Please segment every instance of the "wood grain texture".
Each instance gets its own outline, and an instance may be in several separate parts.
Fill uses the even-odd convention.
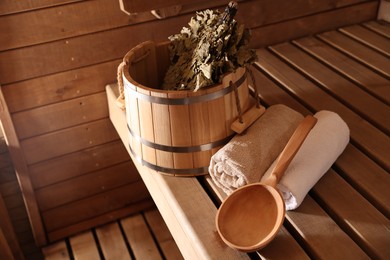
[[[92,259],[99,259],[100,257],[98,249],[95,240],[91,231],[87,231],[87,232],[82,233],[72,237],[69,239],[71,247],[72,247],[72,251],[75,260]]]
[[[104,91],[105,85],[116,81],[116,69],[121,61],[119,59],[78,69],[67,71],[60,73],[37,78],[8,85],[2,86],[4,95],[11,113],[13,113],[38,107],[61,102]]]
[[[162,259],[159,252],[157,247],[146,223],[142,215],[135,215],[137,216],[132,216],[121,220],[121,224],[123,228],[124,232],[129,243],[133,253],[136,259]]]
[[[21,12],[30,11],[37,9],[45,8],[64,4],[69,3],[84,1],[82,0],[37,0],[19,1],[5,0],[0,2],[0,15],[4,15]]]
[[[378,34],[367,29],[360,25],[354,25],[352,26],[340,28],[340,31],[345,34],[362,43],[367,45],[383,54],[388,57],[390,56],[390,50],[389,43],[388,39]]]
[[[64,259],[70,259],[69,253],[68,253],[65,241],[61,241],[61,242],[56,243],[42,249],[45,259],[53,260]]]
[[[108,112],[105,92],[99,92],[99,93],[81,97],[62,102],[20,112],[15,113],[11,116],[20,140],[23,139],[56,131],[88,122],[107,118]]]
[[[99,193],[96,195],[75,201],[47,211],[43,212],[42,216],[45,222],[48,233],[53,231],[72,226],[94,217],[103,215],[112,211],[119,210],[132,203],[136,204],[150,197],[144,185],[142,185],[142,181],[135,182],[123,185],[115,189]],[[74,212],[78,212],[78,214],[74,214]],[[130,194],[129,190],[133,191]]]
[[[330,93],[362,117],[386,133],[389,133],[390,129],[390,110],[389,106],[378,100],[374,97],[357,87],[352,83],[311,57],[289,43],[283,43],[271,47],[271,50],[275,52],[280,57],[288,62],[298,70],[314,81],[320,86]]]
[[[79,151],[83,149],[88,148],[117,140],[117,134],[111,124],[107,120],[109,119],[102,119],[100,120],[85,124],[76,126],[51,133],[26,139],[21,142],[21,146],[24,151],[28,165],[69,153]],[[69,142],[69,140],[78,140],[78,142]]]
[[[355,41],[352,39],[336,31],[330,31],[319,35],[318,37],[329,44],[361,62],[381,74],[388,78],[390,78],[389,58],[383,56],[379,53],[364,45]]]
[[[364,3],[350,6],[321,13],[309,15],[292,20],[282,21],[278,23],[261,26],[257,28],[252,28],[252,37],[251,44],[254,48],[258,48],[279,43],[317,33],[337,28],[343,26],[368,21],[376,18],[376,11],[378,7],[378,1],[369,1]]]
[[[29,179],[28,174],[27,161],[21,149],[21,145],[17,136],[5,99],[0,85],[0,118],[2,126],[2,129],[7,137],[7,140],[10,145],[9,148],[9,152],[11,156],[20,185],[24,192],[24,197],[26,208],[29,213],[29,220],[33,223],[32,228],[34,237],[38,245],[42,245],[46,243],[46,238],[44,234],[44,230],[42,221],[35,198],[30,178]]]
[[[92,171],[95,171],[104,169],[114,165],[129,161],[130,158],[120,139],[116,141],[97,146],[51,159],[29,166],[31,181],[34,189],[38,189],[50,185],[79,176]],[[129,165],[128,171],[136,175],[137,173],[133,165]]]
[[[123,260],[128,259],[132,259],[129,253],[122,237],[122,234],[117,223],[112,223],[96,229],[96,233],[105,258],[106,259],[119,259]]]
[[[140,178],[136,172],[131,172],[131,162],[126,162],[102,170],[83,175],[55,184],[36,190],[35,195],[41,211],[45,211],[62,205],[90,197],[98,194],[102,192],[112,190],[126,184],[137,182]],[[137,194],[133,195],[137,197]]]
[[[323,42],[316,38],[312,37],[305,37],[305,38],[294,40],[293,43],[312,55],[322,62],[326,64],[340,73],[345,77],[357,84],[366,91],[380,100],[388,104],[390,103],[390,89],[389,87],[390,81],[379,75],[360,63],[352,59]]]
[[[383,21],[384,20],[381,20],[377,21],[369,21],[365,23],[363,23],[364,26],[384,36],[388,38],[390,38],[390,29],[389,22]]]

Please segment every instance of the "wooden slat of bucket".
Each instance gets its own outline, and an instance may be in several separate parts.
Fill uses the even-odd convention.
[[[152,109],[152,105],[149,101],[143,100],[138,100],[138,108],[139,120],[140,124],[141,138],[145,139],[150,142],[155,143],[154,136],[154,129]],[[142,144],[142,158],[149,163],[156,164],[156,149],[150,147]],[[150,96],[150,91],[139,87],[136,90],[140,93]]]
[[[194,103],[196,104],[189,105],[190,121],[191,128],[192,146],[198,146],[202,144],[210,143],[210,130],[209,113],[208,115],[209,110],[206,102]],[[206,151],[193,152],[194,166],[196,168],[208,166],[210,161],[211,151],[206,149]],[[200,96],[204,95],[206,91],[200,90],[196,92],[190,92],[187,94],[191,97]]]
[[[227,130],[225,124],[226,119],[225,108],[225,99],[226,98],[222,97],[208,102],[209,123],[210,127],[210,139],[213,140],[221,140],[227,136]],[[209,93],[221,90],[223,86],[224,85],[220,84],[219,85],[212,89],[208,89],[207,92]],[[211,150],[212,154],[216,153],[220,148],[221,147],[216,147]]]
[[[170,146],[172,146],[172,139],[170,134],[171,132],[171,127],[169,109],[169,105],[153,103],[152,106],[153,119],[154,137],[155,143]],[[173,168],[173,156],[172,152],[167,152],[159,150],[156,150],[156,155],[157,165],[168,168]],[[153,96],[166,98],[168,95],[167,93],[155,92],[151,92],[152,97]]]
[[[129,95],[129,93],[125,91],[126,109],[126,114],[127,120],[129,127],[134,133],[135,135],[140,136],[139,116],[138,113],[138,99],[131,95]],[[129,144],[134,152],[136,154],[140,156],[142,155],[142,149],[141,145],[138,141],[133,138],[131,134],[129,134]],[[137,88],[133,85],[130,84],[127,86],[135,91],[136,89]]]
[[[189,116],[189,110],[188,105],[169,105],[169,110],[171,122],[171,130],[172,146],[191,146],[192,143],[191,138],[191,128]],[[174,163],[174,168],[180,169],[190,168],[194,167],[192,155],[191,153],[173,153]],[[168,94],[169,98],[182,98],[186,96],[186,92],[170,92]]]

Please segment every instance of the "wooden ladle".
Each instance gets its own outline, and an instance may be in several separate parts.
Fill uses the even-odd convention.
[[[283,222],[285,214],[285,206],[284,201],[276,186],[290,163],[304,141],[306,137],[318,120],[312,116],[307,116],[300,124],[291,137],[281,153],[275,166],[269,177],[264,182],[251,184],[242,187],[236,190],[227,197],[218,210],[216,217],[216,224],[217,230],[224,242],[231,247],[246,252],[251,252],[256,251],[267,245],[276,235],[280,228]]]

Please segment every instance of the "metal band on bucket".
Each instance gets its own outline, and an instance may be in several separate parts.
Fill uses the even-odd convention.
[[[131,88],[126,84],[124,84],[125,89],[133,96],[136,98],[154,103],[160,104],[173,105],[187,105],[197,103],[210,101],[221,97],[233,91],[236,86],[237,88],[243,84],[246,78],[245,72],[238,80],[229,86],[218,91],[217,91],[199,96],[188,97],[180,98],[170,98],[151,96],[141,93]]]
[[[129,149],[131,153],[138,162],[143,165],[153,170],[164,173],[176,175],[202,175],[207,173],[208,171],[208,166],[196,168],[187,168],[183,169],[171,168],[164,167],[153,164],[144,160],[137,154],[135,152],[132,148],[130,144],[129,145]]]
[[[130,134],[136,141],[154,149],[155,149],[168,152],[181,153],[188,153],[193,152],[206,151],[216,147],[224,145],[228,143],[234,135],[234,134],[228,136],[222,139],[212,142],[204,144],[193,146],[171,146],[154,143],[147,140],[138,135],[127,125]]]

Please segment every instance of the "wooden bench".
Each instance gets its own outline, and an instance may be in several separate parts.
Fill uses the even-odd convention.
[[[259,61],[252,67],[262,102],[266,106],[282,103],[305,115],[321,110],[330,110],[336,112],[346,121],[351,131],[351,142],[332,167],[314,187],[297,210],[287,212],[284,225],[273,242],[255,254],[266,259],[369,259],[390,259],[390,177],[389,173],[390,163],[390,105],[390,24],[385,22],[371,21],[267,47],[258,50]],[[225,195],[215,187],[208,176],[184,178],[165,176],[142,165],[132,159],[183,255],[187,259],[249,259],[248,255],[229,248],[222,241],[217,234],[214,220],[218,205]],[[115,100],[118,94],[115,84],[106,87],[108,99],[110,117],[126,148],[128,149],[128,134],[126,124],[125,112],[115,106]]]

